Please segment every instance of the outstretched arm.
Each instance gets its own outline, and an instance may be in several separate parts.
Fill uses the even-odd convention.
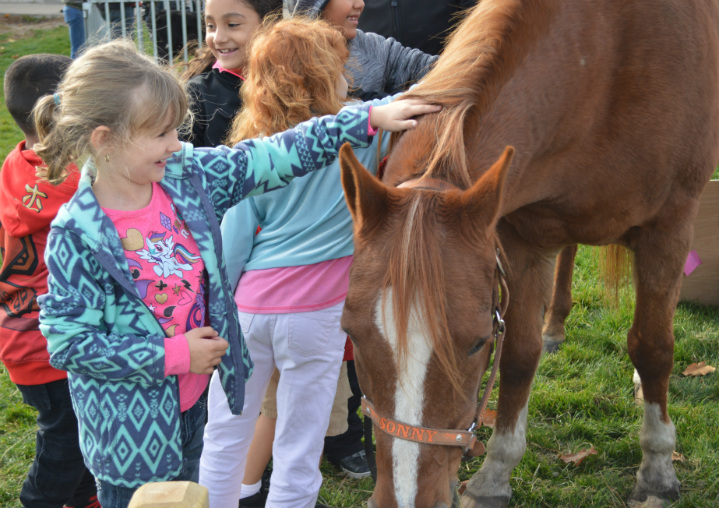
[[[292,179],[326,167],[335,159],[343,143],[349,142],[353,148],[364,148],[370,145],[369,125],[389,131],[400,131],[417,125],[414,116],[439,111],[439,106],[430,105],[417,99],[396,101],[391,104],[374,107],[368,124],[368,104],[345,107],[335,116],[329,115],[308,120],[287,131],[269,137],[243,141],[232,148],[193,149],[193,166],[203,173],[205,180],[203,185],[210,195],[219,222],[227,209],[248,196],[257,195],[288,185]]]
[[[375,129],[383,129],[392,132],[396,132],[414,128],[418,124],[414,117],[430,113],[435,113],[441,110],[441,106],[427,103],[417,99],[410,99],[402,100],[400,99],[385,105],[377,106],[372,108],[370,116],[370,124]]]

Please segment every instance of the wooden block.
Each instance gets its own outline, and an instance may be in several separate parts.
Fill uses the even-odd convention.
[[[688,276],[684,275],[680,296],[680,301],[689,301],[719,307],[719,180],[711,180],[704,189],[700,202],[698,213],[694,225],[694,237],[690,251],[695,251],[701,260],[701,264]]]
[[[149,483],[142,486],[135,492],[127,508],[209,508],[209,497],[207,488],[196,483],[188,481],[172,481],[168,482],[161,482]]]

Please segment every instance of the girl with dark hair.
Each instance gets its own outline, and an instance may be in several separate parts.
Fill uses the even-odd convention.
[[[204,16],[205,20],[206,46],[198,51],[182,78],[188,82],[188,88],[194,120],[192,130],[184,136],[185,140],[196,146],[217,146],[226,140],[232,118],[242,105],[239,92],[244,79],[243,75],[246,62],[246,47],[256,30],[270,13],[279,11],[282,5],[281,0],[206,0]]]

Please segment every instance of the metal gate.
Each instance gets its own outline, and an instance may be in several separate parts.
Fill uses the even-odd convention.
[[[165,60],[171,64],[179,58],[188,61],[188,42],[195,41],[201,48],[204,40],[202,15],[204,10],[204,0],[152,0],[130,1],[87,0],[83,2],[83,15],[85,23],[86,42],[88,46],[119,37],[134,39],[140,51],[153,55],[156,61]]]

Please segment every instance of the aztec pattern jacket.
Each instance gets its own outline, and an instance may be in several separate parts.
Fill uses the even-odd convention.
[[[81,447],[87,466],[98,479],[131,489],[147,482],[173,479],[182,469],[182,446],[180,441],[178,377],[165,377],[164,330],[135,287],[116,228],[102,210],[91,188],[92,163],[85,166],[78,190],[53,221],[45,257],[49,272],[47,294],[40,297],[40,327],[47,340],[53,367],[68,371],[74,408],[78,417]],[[220,378],[233,414],[240,414],[244,403],[244,384],[253,369],[242,335],[223,259],[219,224],[225,212],[243,198],[286,186],[293,178],[324,167],[335,159],[342,143],[349,142],[358,149],[369,145],[368,126],[369,105],[358,108],[345,108],[337,115],[313,119],[272,137],[247,141],[233,147],[195,148],[188,143],[168,160],[162,185],[185,220],[199,248],[206,268],[207,292],[207,323],[231,344],[219,367]]]

